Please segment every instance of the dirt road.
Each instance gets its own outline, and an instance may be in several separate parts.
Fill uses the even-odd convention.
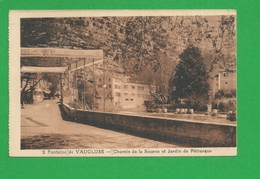
[[[21,109],[21,149],[69,149],[96,148],[100,149],[121,148],[175,148],[180,146],[156,141],[113,131],[76,123],[63,120],[61,116],[57,100],[47,100],[40,103],[33,105],[25,105],[25,109]]]

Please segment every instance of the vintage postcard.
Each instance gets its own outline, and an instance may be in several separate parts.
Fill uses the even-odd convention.
[[[236,16],[236,10],[111,10],[67,11],[9,11],[9,96],[10,111],[9,118],[9,155],[13,157],[116,157],[179,156],[237,156],[237,138],[236,91],[237,87]]]

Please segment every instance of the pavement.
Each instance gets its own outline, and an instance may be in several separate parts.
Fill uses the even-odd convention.
[[[181,147],[178,145],[170,144],[148,139],[134,136],[122,133],[95,127],[83,124],[76,123],[63,120],[59,109],[58,100],[54,99],[55,100],[46,100],[42,102],[38,103],[34,105],[30,104],[25,104],[25,108],[21,110],[21,149],[79,149],[90,148],[101,149],[124,148],[174,148]]]

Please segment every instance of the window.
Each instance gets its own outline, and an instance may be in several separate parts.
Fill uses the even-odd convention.
[[[134,94],[136,93],[131,93],[132,96],[136,95]]]
[[[102,84],[98,84],[98,88],[102,88]]]
[[[108,87],[111,88],[112,86],[110,83]]]
[[[115,89],[118,89],[118,85],[115,85]]]
[[[132,86],[132,89],[135,89],[135,86]]]
[[[100,83],[102,80],[100,77],[99,79]]]
[[[124,89],[127,89],[129,87],[126,85],[124,85]]]
[[[225,82],[226,86],[228,83],[229,82]]]
[[[227,77],[228,75],[225,71],[223,74],[224,77]]]
[[[128,93],[124,93],[124,95],[128,95]]]
[[[110,79],[109,77],[108,81],[112,80]]]
[[[129,100],[133,101],[133,99],[131,99]]]
[[[126,99],[127,102],[129,99]]]

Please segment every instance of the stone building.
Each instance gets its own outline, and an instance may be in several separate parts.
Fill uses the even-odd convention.
[[[131,83],[122,83],[121,86],[121,91],[122,95],[121,96],[121,100],[122,108],[136,108],[143,107],[144,101],[147,100],[151,99],[151,95],[150,94],[148,85],[139,84]]]
[[[99,76],[97,77],[96,78],[96,93],[97,91],[96,101],[99,105],[99,109],[105,109],[105,111],[109,111],[115,108],[138,108],[143,107],[143,105],[145,100],[149,100],[151,97],[148,85],[124,82],[118,78],[111,76]]]
[[[211,82],[212,96],[214,100],[214,96],[219,90],[223,90],[225,92],[229,92],[233,90],[236,90],[236,69],[234,68],[226,68],[228,69],[223,69],[219,70],[218,74],[215,74],[217,75],[211,77]]]

